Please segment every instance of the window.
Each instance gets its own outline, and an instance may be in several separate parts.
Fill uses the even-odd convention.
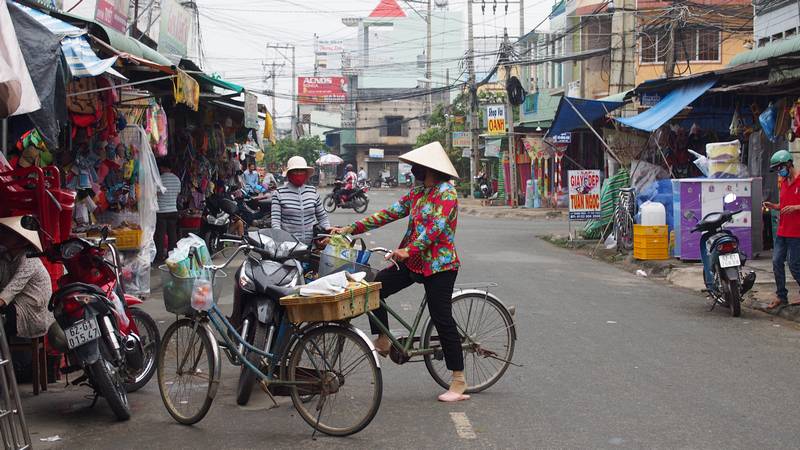
[[[758,43],[758,47],[763,47],[767,45],[770,41],[771,40],[767,37],[765,38],[763,38],[759,39]]]
[[[716,61],[720,60],[720,32],[716,30],[697,30],[698,38],[698,52],[697,60],[702,61]]]
[[[675,56],[677,62],[686,61],[694,62],[709,61],[720,61],[720,32],[714,29],[688,29],[675,34]],[[660,63],[665,61],[670,49],[670,38],[667,30],[645,33],[640,40],[640,63]],[[759,41],[759,46],[763,45]]]
[[[386,126],[386,136],[402,136],[403,132],[403,116],[385,116]]]
[[[795,35],[796,33],[796,28],[791,28],[793,29],[786,30],[784,33],[784,37],[787,38],[788,38]]]

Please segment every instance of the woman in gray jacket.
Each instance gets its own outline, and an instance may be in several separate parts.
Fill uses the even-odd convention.
[[[306,245],[310,245],[313,238],[313,229],[316,224],[327,230],[331,227],[327,214],[323,207],[321,199],[315,187],[305,184],[315,170],[308,166],[305,159],[299,156],[295,156],[289,159],[286,172],[287,182],[273,193],[271,212],[271,225],[273,229],[279,229],[289,232]]]

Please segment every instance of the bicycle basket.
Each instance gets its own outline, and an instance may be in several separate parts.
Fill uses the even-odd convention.
[[[199,277],[179,277],[173,274],[166,265],[161,265],[159,269],[161,273],[163,296],[165,307],[167,311],[177,315],[192,315],[194,311],[191,306],[191,299],[195,280]],[[213,272],[212,286],[213,298],[215,305],[219,300],[222,289],[222,282],[218,279],[228,277],[225,272],[220,270]]]
[[[366,281],[372,282],[379,271],[367,265],[354,262],[331,255],[323,253],[320,256],[319,268],[318,273],[320,277],[339,272],[344,271],[351,273],[366,272]]]

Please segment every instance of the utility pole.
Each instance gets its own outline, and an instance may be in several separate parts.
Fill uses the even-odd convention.
[[[518,201],[517,173],[516,162],[516,154],[514,134],[513,115],[513,106],[507,92],[505,98],[505,121],[507,129],[506,131],[508,140],[509,168],[510,178],[509,176],[510,196],[511,207],[518,207]],[[505,86],[511,78],[511,69],[510,60],[506,57],[505,74]],[[510,50],[510,45],[507,30],[504,30],[503,52],[501,52],[501,58],[503,53]]]
[[[446,134],[445,138],[446,142],[446,149],[450,150],[452,143],[452,133],[450,129],[450,91],[449,89],[450,83],[449,72],[449,68],[446,68],[445,75],[446,85],[448,89],[444,92],[445,106],[443,110],[445,121],[445,130]]]
[[[468,122],[471,136],[470,179],[470,197],[475,199],[475,177],[479,162],[479,137],[478,133],[480,124],[479,123],[477,107],[478,105],[477,90],[475,74],[474,47],[473,24],[473,0],[467,0],[468,26],[468,49],[467,60],[470,115]]]
[[[426,61],[426,84],[428,92],[427,95],[427,106],[428,124],[430,124],[430,117],[433,111],[432,106],[432,48],[432,4],[433,0],[427,0],[427,14],[426,18],[427,34]]]
[[[289,59],[279,51],[282,50],[291,50],[292,54],[291,55],[292,75],[291,79],[292,89],[292,106],[291,129],[292,136],[294,136],[297,131],[296,127],[298,123],[299,108],[297,100],[297,88],[296,69],[295,46],[291,44],[279,45],[281,44],[267,44],[267,49],[273,49],[278,50],[278,53],[285,59]],[[275,94],[273,88],[273,96]]]
[[[635,19],[635,0],[617,0],[618,6],[614,9],[612,17],[611,63],[610,94],[625,92],[633,88],[635,84]]]
[[[678,16],[675,9],[675,5],[673,2],[670,14],[671,18],[670,23],[668,47],[664,62],[664,70],[666,78],[671,78],[675,75],[676,59],[676,48],[675,41],[676,35],[675,30],[678,23]]]
[[[276,92],[275,94],[276,86],[276,80],[277,76],[276,69],[276,64],[274,60],[272,63],[271,77],[272,79],[272,105],[273,124],[277,120],[276,97]]]

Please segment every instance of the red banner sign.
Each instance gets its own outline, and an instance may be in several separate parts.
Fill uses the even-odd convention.
[[[129,0],[97,0],[95,16],[95,20],[125,34],[127,26],[128,11],[129,5]]]
[[[348,88],[346,77],[332,77],[320,76],[318,77],[298,77],[298,102],[301,104],[316,104],[330,102],[341,102],[346,100]]]

